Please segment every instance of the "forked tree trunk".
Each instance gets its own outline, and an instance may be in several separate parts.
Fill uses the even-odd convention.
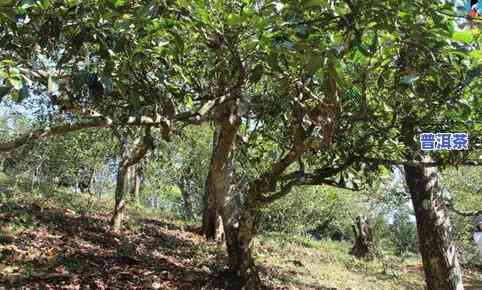
[[[372,259],[376,256],[376,249],[373,237],[373,230],[371,225],[369,221],[366,217],[362,216],[358,216],[356,219],[355,225],[353,225],[353,229],[355,236],[355,243],[353,247],[350,252],[350,254],[355,256],[359,258],[363,258]]]
[[[215,188],[213,182],[212,176],[213,160],[211,162],[207,178],[206,179],[205,186],[204,205],[202,219],[202,229],[204,234],[207,239],[212,240],[222,241],[224,234],[221,217],[216,205],[216,195]],[[219,135],[218,132],[220,130],[215,130],[213,137],[213,150],[212,157],[215,153]]]
[[[115,203],[113,215],[111,221],[111,226],[113,231],[119,231],[123,221],[127,204],[127,200],[126,196],[129,190],[129,168],[136,164],[145,157],[149,150],[153,149],[154,145],[150,131],[150,127],[146,127],[145,135],[135,152],[132,153],[132,156],[129,156],[128,142],[128,135],[124,133],[118,136],[120,143],[120,158],[117,173],[115,197]]]
[[[450,235],[450,222],[447,209],[443,199],[439,184],[439,177],[436,168],[426,168],[410,166],[404,166],[406,179],[415,211],[420,252],[422,257],[425,272],[425,276],[428,289],[441,290],[464,290],[462,279],[461,270],[458,260],[456,249]],[[429,162],[430,158],[424,158],[424,162]]]
[[[124,169],[119,169],[117,176],[117,182],[115,194],[115,203],[113,215],[111,221],[112,231],[119,231],[121,226],[124,219],[125,211],[127,202],[125,197],[125,193],[127,190],[126,182],[127,184],[127,174]]]
[[[250,290],[259,289],[261,284],[255,267],[251,249],[255,226],[255,217],[254,212],[257,210],[255,194],[247,193],[247,199],[243,206],[243,210],[240,210],[240,205],[236,196],[234,181],[234,153],[236,145],[236,138],[240,123],[240,119],[236,112],[236,107],[234,101],[231,101],[219,106],[216,112],[216,130],[215,135],[217,137],[213,145],[213,153],[211,163],[211,170],[209,176],[207,187],[214,191],[216,206],[222,217],[222,222],[224,229],[230,269],[233,276],[231,289],[236,290]]]
[[[128,139],[126,135],[120,137],[120,157],[117,172],[116,181],[115,198],[115,202],[113,214],[111,221],[111,227],[114,232],[119,231],[123,221],[125,213],[126,205],[126,194],[128,187],[128,176],[129,167],[126,165],[128,157]]]

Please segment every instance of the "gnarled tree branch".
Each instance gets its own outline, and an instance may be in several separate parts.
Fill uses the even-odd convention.
[[[327,185],[354,191],[356,191],[359,189],[348,187],[341,183],[326,178],[333,176],[339,173],[359,159],[354,156],[350,156],[345,163],[338,167],[328,168],[324,168],[316,170],[315,169],[315,173],[306,173],[303,171],[297,171],[287,175],[280,176],[278,179],[287,180],[291,180],[281,188],[280,191],[268,196],[259,196],[258,199],[262,204],[268,204],[274,201],[287,195],[291,191],[294,186],[311,185]]]
[[[83,129],[94,128],[99,128],[108,127],[112,124],[103,118],[99,118],[88,122],[84,122],[72,124],[66,124],[60,125],[53,127],[47,127],[35,130],[29,133],[23,135],[13,140],[4,143],[0,143],[0,152],[5,152],[13,150],[32,141],[40,140],[41,139],[56,135],[62,135],[71,132]]]
[[[111,119],[103,117],[97,117],[91,119],[88,121],[70,124],[63,124],[52,127],[46,127],[34,130],[10,141],[2,143],[0,143],[0,152],[5,152],[13,150],[32,141],[37,141],[49,137],[57,135],[62,135],[67,133],[84,129],[95,128],[105,128],[115,126]],[[131,117],[127,119],[124,125],[133,126],[154,126],[162,124],[163,118],[144,116],[138,117]]]

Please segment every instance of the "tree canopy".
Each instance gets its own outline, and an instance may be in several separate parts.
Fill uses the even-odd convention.
[[[385,1],[363,0],[329,1],[220,1],[216,0],[118,1],[54,1],[5,1],[0,11],[0,101],[20,102],[37,98],[46,104],[41,120],[32,124],[29,131],[10,136],[0,143],[0,152],[7,152],[39,139],[89,128],[109,128],[105,132],[117,138],[117,185],[114,217],[123,214],[130,170],[159,146],[160,142],[171,142],[172,150],[157,150],[155,168],[172,168],[170,179],[184,192],[206,193],[205,209],[211,203],[221,217],[225,232],[230,267],[239,277],[239,288],[257,285],[251,253],[252,241],[259,227],[258,218],[265,207],[302,187],[323,185],[356,191],[376,186],[393,165],[403,166],[419,224],[419,236],[422,227],[431,228],[435,240],[445,239],[447,229],[435,230],[439,222],[420,223],[420,217],[438,214],[435,206],[423,212],[422,203],[426,200],[440,202],[438,182],[429,182],[438,176],[436,170],[454,166],[482,164],[482,101],[480,88],[482,55],[478,28],[460,29],[453,4],[442,1]],[[84,159],[93,167],[111,154],[110,148],[95,146],[97,139],[106,138],[99,132],[64,140],[67,156]],[[422,152],[418,143],[421,132],[467,132],[470,138],[469,150]],[[438,277],[437,267],[431,264],[430,253],[422,251],[429,284],[430,276]],[[212,128],[212,145],[206,147],[205,126]],[[451,283],[443,289],[459,289]],[[451,248],[448,240],[440,249]],[[201,155],[211,156],[210,164]],[[121,222],[113,217],[116,229]]]

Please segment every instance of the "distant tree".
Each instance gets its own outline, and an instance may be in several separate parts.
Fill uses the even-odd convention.
[[[416,225],[412,219],[410,218],[414,215],[405,208],[401,208],[393,213],[393,222],[389,227],[392,239],[394,240],[395,252],[396,256],[401,256],[408,252],[417,253],[417,244]]]
[[[446,170],[442,172],[442,181],[446,196],[446,201],[450,210],[450,215],[453,222],[454,237],[461,255],[463,262],[469,264],[476,264],[479,260],[479,256],[478,249],[473,240],[474,224],[473,219],[482,213],[482,168],[478,167],[460,167]]]

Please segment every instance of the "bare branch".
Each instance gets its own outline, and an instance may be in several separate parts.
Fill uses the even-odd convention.
[[[326,185],[335,187],[355,191],[359,190],[356,188],[351,188],[339,182],[327,179],[329,177],[334,176],[345,169],[359,159],[354,156],[350,156],[344,164],[338,167],[332,168],[323,168],[314,171],[317,173],[308,173],[308,174],[303,171],[297,171],[290,174],[278,177],[279,180],[291,180],[283,186],[282,186],[281,190],[269,196],[262,196],[262,195],[258,198],[261,203],[268,204],[272,202],[289,194],[294,186],[311,185]]]
[[[295,185],[297,185],[298,180],[292,180],[282,187],[281,190],[269,196],[262,196],[258,197],[259,202],[265,204],[269,204],[273,202],[278,199],[283,197],[290,193],[292,189]]]
[[[271,203],[287,195],[291,192],[292,188],[296,186],[311,185],[325,185],[343,189],[354,191],[359,191],[359,188],[350,188],[345,185],[335,181],[327,179],[321,178],[300,177],[299,179],[292,180],[285,185],[277,192],[271,195],[267,196],[260,196],[258,199],[259,202],[266,205]]]
[[[376,158],[364,158],[361,160],[370,163],[389,165],[396,165],[394,166],[403,165],[417,167],[435,167],[443,165],[447,165],[470,166],[482,166],[482,160],[468,160],[458,161],[450,163],[436,162],[423,162],[403,160],[378,159]]]
[[[19,147],[31,141],[39,140],[45,138],[56,135],[62,135],[71,132],[83,129],[92,128],[99,128],[108,127],[111,125],[106,119],[100,118],[92,121],[73,124],[65,124],[53,127],[47,127],[40,129],[35,130],[11,141],[3,143],[0,143],[0,152],[5,152],[10,151]]]
[[[111,127],[114,125],[111,119],[103,117],[96,117],[88,121],[71,124],[64,124],[53,127],[47,127],[35,130],[29,133],[23,135],[13,140],[4,143],[0,143],[0,152],[5,152],[13,150],[29,142],[43,139],[52,136],[59,135],[63,135],[70,132],[91,128],[104,128]],[[137,126],[149,126],[164,125],[165,119],[159,116],[153,117],[146,116],[134,117],[129,117],[127,121],[122,125]]]

